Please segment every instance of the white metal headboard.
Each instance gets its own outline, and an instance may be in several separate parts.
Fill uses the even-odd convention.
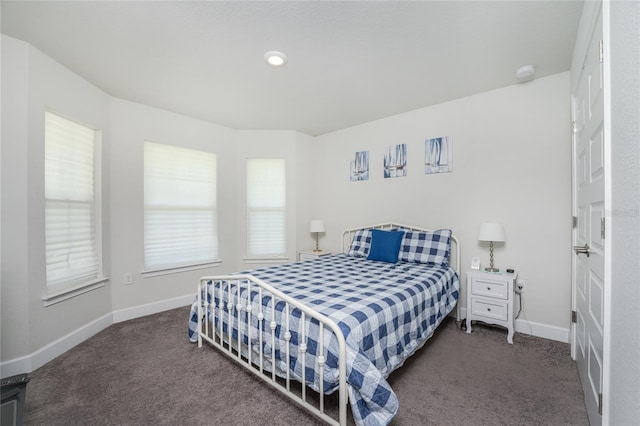
[[[382,224],[364,226],[343,231],[341,243],[341,252],[344,253],[348,252],[355,232],[362,229],[381,229],[386,230],[398,228],[401,228],[414,231],[427,232],[432,232],[435,230],[394,223],[384,223]],[[457,237],[452,234],[451,238],[452,244],[450,264],[460,276],[460,249]]]

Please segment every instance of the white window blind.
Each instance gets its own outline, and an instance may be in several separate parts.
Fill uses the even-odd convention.
[[[145,142],[144,149],[144,233],[145,269],[150,270],[201,264],[216,261],[218,256],[216,185],[216,154],[150,142]]]
[[[277,257],[286,255],[286,193],[285,159],[247,159],[246,163],[247,177],[247,249],[249,258],[262,258]]]
[[[99,211],[99,191],[96,187],[96,147],[98,143],[98,131],[51,113],[45,111],[45,229],[46,271],[47,283],[50,292],[93,281],[102,277],[102,267],[100,243],[101,226],[96,212]]]

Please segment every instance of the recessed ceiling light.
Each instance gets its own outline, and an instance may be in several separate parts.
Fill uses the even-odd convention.
[[[264,57],[268,64],[277,67],[285,65],[287,61],[287,58],[285,54],[281,52],[277,51],[270,51],[266,53],[265,53]]]

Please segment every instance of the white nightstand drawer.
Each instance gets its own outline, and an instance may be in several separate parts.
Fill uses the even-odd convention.
[[[508,312],[507,303],[494,302],[490,301],[474,299],[472,301],[472,314],[475,315],[494,319],[502,321],[506,321],[508,317]]]
[[[503,299],[506,300],[508,299],[508,286],[506,282],[484,280],[480,278],[473,278],[471,285],[471,291],[473,295],[477,295],[486,297]]]

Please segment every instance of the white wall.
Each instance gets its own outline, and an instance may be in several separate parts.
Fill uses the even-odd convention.
[[[308,153],[311,148],[313,138],[295,131],[261,131],[237,131],[235,141],[237,148],[236,173],[230,181],[235,182],[236,196],[236,209],[237,223],[236,228],[237,248],[237,270],[245,270],[267,265],[271,263],[246,259],[246,158],[284,158],[286,162],[287,238],[287,259],[275,263],[297,261],[299,223],[310,220],[309,202],[310,196],[306,188],[310,186],[311,174],[304,157],[309,158]],[[306,232],[308,236],[308,227]]]
[[[484,266],[488,263],[488,247],[477,241],[479,226],[483,221],[497,221],[504,225],[508,242],[494,250],[497,267],[513,267],[527,283],[523,318],[530,322],[516,324],[519,330],[545,336],[568,342],[571,279],[570,274],[571,215],[570,188],[569,73],[556,75],[383,119],[317,137],[318,178],[314,181],[319,200],[318,211],[327,226],[327,247],[339,251],[340,233],[345,228],[388,221],[428,227],[449,227],[460,238],[462,269],[468,268],[472,256],[479,256]],[[453,146],[453,173],[425,175],[423,169],[424,139],[450,135]],[[383,179],[382,157],[389,146],[407,143],[408,173],[407,177]],[[349,182],[349,162],[355,151],[370,150],[370,181]]]
[[[235,204],[234,178],[236,174],[235,163],[234,130],[128,101],[112,98],[111,103],[112,131],[110,168],[112,179],[111,188],[112,254],[112,291],[113,309],[118,312],[117,320],[139,315],[126,310],[142,305],[178,298],[173,305],[180,306],[193,297],[199,277],[216,273],[228,273],[236,269],[236,242],[234,230],[236,219],[233,209],[224,208]],[[218,210],[218,229],[220,264],[214,267],[184,272],[173,273],[156,276],[142,275],[144,267],[144,141],[150,141],[215,153],[217,161],[218,190],[217,194]],[[124,285],[123,278],[124,273],[133,273],[134,281],[133,285]]]
[[[306,195],[297,184],[309,181],[308,167],[297,161],[297,151],[309,151],[312,138],[294,131],[239,131],[138,104],[113,98],[112,103],[112,142],[111,146],[112,198],[111,218],[113,230],[112,243],[112,295],[116,321],[135,317],[146,311],[140,305],[166,302],[166,308],[183,305],[192,299],[198,279],[203,275],[222,274],[261,266],[265,263],[249,263],[245,262],[246,226],[245,158],[261,157],[285,158],[287,163],[287,242],[289,261],[296,260],[297,246],[298,203],[305,204]],[[143,144],[145,140],[181,146],[215,153],[217,157],[218,177],[218,232],[221,263],[214,267],[155,276],[141,273],[144,267],[143,190]],[[133,272],[134,285],[123,284],[123,274]],[[310,214],[301,209],[301,217],[308,221]],[[151,307],[149,313],[158,307]]]
[[[309,231],[310,221],[313,219],[323,219],[317,215],[318,209],[318,202],[317,197],[314,191],[315,187],[315,182],[320,178],[317,172],[315,159],[318,144],[314,137],[298,132],[296,132],[296,172],[295,176],[296,186],[296,201],[295,205],[296,213],[296,239],[295,243],[297,252],[310,249],[315,247],[315,238]],[[323,248],[323,244],[325,235],[319,234],[320,248]]]
[[[640,74],[640,2],[610,2],[611,96],[612,210],[610,219],[612,242],[611,323],[608,329],[610,333],[610,347],[609,408],[609,425],[636,424],[640,416],[640,367],[637,362],[640,351],[640,316],[638,308],[640,304],[640,214],[640,82],[638,78]]]
[[[28,355],[37,351],[110,313],[111,303],[108,285],[46,308],[42,299],[47,294],[45,262],[44,223],[44,113],[46,108],[103,131],[103,161],[108,162],[109,120],[109,96],[27,44],[2,35],[2,144],[3,148],[2,167],[2,294],[3,298],[2,321],[2,361]],[[103,214],[103,245],[105,274],[109,274],[109,239],[110,231],[108,215]],[[109,209],[109,173],[103,169],[103,212]],[[30,360],[26,360],[23,368],[28,368]]]
[[[1,193],[2,199],[1,209],[2,231],[1,275],[0,279],[1,321],[0,344],[2,360],[15,358],[29,353],[29,316],[21,314],[28,311],[29,290],[28,281],[28,244],[27,197],[28,173],[27,169],[28,125],[28,45],[3,35],[1,39],[2,69],[1,77],[2,121]]]
[[[2,35],[2,163],[1,167],[2,207],[2,335],[0,359],[3,377],[34,369],[112,323],[190,303],[201,275],[232,272],[260,265],[244,263],[245,231],[244,158],[277,156],[287,159],[288,253],[290,260],[296,260],[299,241],[307,247],[312,243],[307,227],[313,215],[311,195],[313,138],[295,131],[239,131],[109,96],[26,43]],[[102,130],[103,246],[105,273],[109,278],[105,286],[45,308],[42,299],[46,293],[44,238],[44,114],[45,108]],[[142,274],[144,263],[143,145],[146,140],[216,153],[218,180],[218,227],[220,263],[214,267],[157,275]],[[126,286],[122,280],[125,273],[133,273],[134,283]]]

